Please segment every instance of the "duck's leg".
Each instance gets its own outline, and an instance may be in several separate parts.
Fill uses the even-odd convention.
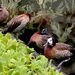
[[[59,63],[55,70],[60,68],[60,67],[63,63],[67,62],[72,58],[68,57],[70,58],[66,59]]]

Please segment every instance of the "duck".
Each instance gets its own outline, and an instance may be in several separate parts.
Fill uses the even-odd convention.
[[[40,54],[43,54],[44,52],[43,53],[44,49],[43,51],[44,47],[43,45],[46,43],[47,39],[51,37],[53,35],[48,34],[46,29],[44,29],[40,32],[36,31],[38,32],[36,32],[31,36],[29,41],[27,45],[31,48],[33,47],[36,52]]]
[[[8,19],[9,14],[8,10],[4,7],[0,7],[0,24],[2,24],[5,20],[6,22],[7,17]]]
[[[65,63],[67,67],[68,64],[69,66],[71,62],[72,64],[75,54],[75,48],[72,46],[68,44],[60,42],[58,42],[57,38],[51,37],[49,38],[48,38],[46,42],[43,46],[44,46],[44,56],[50,60],[51,59],[52,59],[57,62],[60,62],[56,68],[55,70],[61,68],[59,67],[63,64],[64,65]]]
[[[52,59],[60,59],[69,57],[74,55],[75,53],[75,48],[74,48],[70,45],[65,43],[57,42],[59,41],[55,38],[52,37],[48,38],[46,43],[43,45],[45,46],[44,49],[44,54],[47,58]]]
[[[18,36],[19,35],[15,33],[19,33],[17,32],[19,32],[26,27],[27,24],[30,20],[31,19],[30,14],[26,13],[18,15],[15,16],[10,20],[9,21],[5,27],[2,31],[3,34],[5,34],[9,32],[10,33],[14,33],[16,34],[16,36],[17,38]]]

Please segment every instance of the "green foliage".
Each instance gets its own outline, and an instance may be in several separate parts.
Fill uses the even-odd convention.
[[[62,1],[55,10],[55,16],[58,15],[59,16],[63,16],[62,12],[64,11],[64,6],[63,8],[64,3]]]
[[[56,22],[52,22],[51,25],[51,27],[53,31],[53,33],[57,35],[59,41],[62,42],[66,42],[67,39],[70,34],[71,33],[74,26],[74,24],[71,25],[71,27],[67,27],[66,26],[65,31],[63,31],[61,25],[60,24]]]
[[[51,8],[51,11],[50,11],[53,16],[53,22],[50,25],[52,30],[52,29],[54,34],[57,35],[59,42],[66,42],[68,39],[72,39],[70,40],[70,43],[75,43],[75,41],[73,41],[75,37],[74,36],[75,33],[74,32],[75,31],[75,22],[74,22],[75,16],[74,15],[75,15],[75,9],[74,6],[75,6],[75,0],[72,0],[72,1],[68,2],[69,0],[65,0],[58,5],[58,7],[56,7],[55,11],[54,10],[52,10],[52,8]],[[61,16],[63,16],[61,17]],[[56,19],[58,19],[56,20]],[[71,2],[71,3],[70,2]],[[60,17],[60,18],[59,18]],[[72,41],[73,41],[73,42]],[[73,45],[73,44],[72,44]]]
[[[6,7],[9,12],[9,14],[8,21],[10,19],[15,15],[19,14],[20,13],[19,10],[20,9],[19,5],[18,5],[21,0],[1,0],[1,2],[0,6],[5,7]],[[22,11],[23,11],[23,10],[22,9]],[[24,9],[24,11],[25,11],[25,10]]]
[[[72,28],[75,26],[73,25],[70,27],[65,28],[65,30],[62,35],[59,39],[59,41],[63,42],[67,42],[66,41],[68,37],[72,31]]]
[[[71,6],[70,6],[68,1],[66,0],[64,0],[65,3],[65,7],[68,12],[72,12],[72,15],[74,13],[75,9],[75,0],[72,0],[71,2]]]
[[[52,29],[54,34],[56,34],[59,39],[62,34],[62,31],[60,26],[59,23],[55,22],[53,22],[51,23],[51,27]]]
[[[47,68],[47,65],[48,59],[47,59],[43,56],[41,55],[35,58],[32,53],[34,50],[31,48],[30,48],[19,42],[18,43],[16,39],[12,39],[10,34],[6,34],[4,37],[2,33],[0,33],[0,75],[63,75],[63,74],[58,72],[57,70],[55,73],[54,69],[55,68],[50,66],[50,64]]]
[[[51,4],[57,1],[58,0],[36,0],[36,1],[39,6],[41,10],[43,10],[47,9],[47,7],[46,3],[49,2],[51,3],[49,4]]]

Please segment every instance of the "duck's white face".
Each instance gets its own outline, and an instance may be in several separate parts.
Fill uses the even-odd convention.
[[[49,45],[53,46],[53,40],[54,39],[50,38],[46,41],[50,44]]]

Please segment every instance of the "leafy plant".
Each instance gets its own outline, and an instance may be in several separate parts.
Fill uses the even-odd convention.
[[[51,27],[53,31],[53,33],[57,35],[59,42],[66,42],[67,39],[70,34],[71,33],[74,26],[74,24],[71,25],[71,27],[67,27],[66,26],[65,31],[63,31],[61,25],[60,24],[56,22],[52,22],[51,25]]]
[[[23,44],[19,42],[18,43],[16,39],[12,39],[10,34],[6,34],[4,37],[2,33],[0,33],[0,75],[62,75],[64,74],[57,72],[59,71],[54,71],[54,68],[49,65],[48,64],[48,68],[47,65],[48,59],[47,59],[42,55],[39,56],[35,58],[32,53],[34,51],[33,48],[30,48]]]
[[[19,11],[20,7],[19,6],[19,2],[22,0],[1,0],[1,2],[0,6],[5,7],[6,7],[9,12],[9,16],[7,21],[13,17],[14,15],[18,15],[20,12]],[[19,8],[18,9],[18,7],[19,7]],[[22,9],[22,11],[23,11],[23,10]],[[24,11],[25,11],[25,10],[24,9]]]

